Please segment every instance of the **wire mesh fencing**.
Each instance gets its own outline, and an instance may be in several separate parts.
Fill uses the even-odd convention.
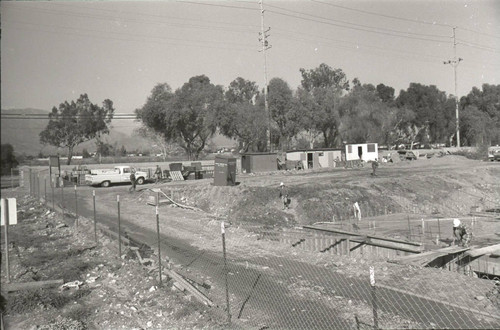
[[[97,214],[98,222],[125,237],[147,245],[153,251],[148,256],[166,286],[176,287],[210,305],[215,316],[230,327],[343,329],[410,328],[416,329],[455,328],[500,328],[499,281],[471,271],[458,260],[449,264],[457,265],[452,269],[424,268],[385,262],[413,252],[371,245],[366,233],[376,234],[384,218],[359,222],[352,219],[340,223],[337,229],[357,231],[354,225],[361,226],[358,237],[336,234],[319,233],[301,228],[279,229],[236,225],[225,219],[200,214],[185,217],[186,213],[196,210],[181,211],[170,204],[160,205],[158,197],[150,201],[158,192],[152,194],[120,192],[120,200],[97,191],[97,202],[89,188],[55,187],[46,176],[32,173],[29,188],[32,195],[60,206],[63,211],[91,219]],[[434,240],[451,225],[448,219],[420,219],[415,216],[408,220],[402,219],[400,226],[408,229],[410,241]],[[461,219],[473,227],[482,225],[473,217]],[[178,200],[177,196],[166,194]]]

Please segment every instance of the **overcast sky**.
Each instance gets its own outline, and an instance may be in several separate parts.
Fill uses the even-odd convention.
[[[257,82],[261,89],[264,85],[264,62],[258,38],[261,26],[261,14],[258,1],[228,1],[206,2],[195,0],[191,2],[164,1],[160,2],[9,2],[1,1],[1,109],[33,107],[48,110],[66,100],[76,100],[80,94],[87,93],[94,104],[109,98],[114,102],[117,113],[130,113],[143,105],[153,86],[164,81],[176,90],[192,76],[206,74],[214,84],[227,85],[238,76]],[[300,83],[300,68],[311,69],[324,62],[334,68],[341,68],[350,80],[356,77],[363,83],[384,84],[394,87],[397,93],[413,82],[436,86],[448,93],[454,93],[453,67],[442,62],[453,58],[452,26],[456,26],[457,56],[463,58],[458,67],[458,96],[466,95],[473,86],[480,87],[483,83],[500,84],[500,1],[379,1],[307,1],[298,1],[265,1],[265,26],[270,28],[267,73],[268,80],[274,77],[284,78],[294,90]]]

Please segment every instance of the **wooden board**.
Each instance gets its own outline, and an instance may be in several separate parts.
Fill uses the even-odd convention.
[[[466,252],[465,255],[467,256],[474,257],[472,258],[477,257],[486,254],[492,254],[490,253],[496,254],[500,253],[500,244],[495,244],[497,245],[493,245],[481,248],[476,249],[472,249]]]
[[[173,181],[184,181],[184,178],[181,171],[170,171],[170,175]]]
[[[403,264],[409,264],[417,266],[421,266],[423,267],[440,257],[461,253],[470,249],[470,248],[461,247],[457,246],[450,246],[452,247],[447,247],[440,249],[403,257],[392,260],[392,262]]]

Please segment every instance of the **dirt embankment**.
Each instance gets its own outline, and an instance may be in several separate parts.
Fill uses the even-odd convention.
[[[269,226],[288,226],[309,224],[322,221],[353,219],[353,202],[359,202],[364,217],[368,217],[399,213],[414,213],[447,216],[457,216],[467,214],[474,206],[480,211],[500,204],[500,166],[491,163],[469,160],[460,156],[446,156],[441,158],[421,159],[417,161],[394,164],[382,164],[375,177],[371,175],[371,168],[351,169],[327,169],[299,172],[293,176],[286,172],[276,172],[271,174],[239,175],[240,184],[234,187],[214,187],[211,181],[205,180],[196,183],[173,188],[178,199],[185,204],[196,206],[219,217],[228,219],[233,222]],[[278,188],[280,181],[284,181],[288,185],[292,202],[291,210],[282,210]]]

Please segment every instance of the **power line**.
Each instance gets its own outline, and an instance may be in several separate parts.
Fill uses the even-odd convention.
[[[466,41],[461,39],[457,39],[457,41],[460,41],[456,44],[461,44],[472,48],[476,48],[482,50],[488,51],[496,53],[500,53],[500,49],[497,49],[492,47],[486,46],[476,43]]]
[[[330,6],[340,8],[347,10],[358,12],[375,16],[389,18],[404,21],[415,23],[424,24],[435,26],[452,27],[451,25],[434,22],[429,22],[412,19],[405,18],[389,15],[372,12],[343,6],[330,3],[327,3],[315,0],[310,1]]]
[[[449,36],[431,34],[427,34],[412,32],[403,31],[391,29],[381,28],[379,27],[360,24],[329,18],[300,12],[272,5],[267,5],[270,7],[289,12],[319,19],[341,23],[369,29],[375,29],[383,31],[402,34],[406,34],[419,36],[428,37],[442,38],[449,39]]]
[[[499,36],[486,33],[476,30],[459,26],[454,26],[447,24],[435,22],[430,22],[400,17],[384,14],[373,12],[343,6],[330,3],[326,3],[321,1],[311,0],[313,2],[322,4],[343,9],[375,16],[388,18],[415,23],[421,24],[425,24],[435,26],[439,26],[451,28],[455,27],[458,29],[471,32],[489,37],[494,38],[500,39]]]
[[[269,10],[269,12],[279,15],[295,18],[307,21],[310,21],[322,24],[334,26],[343,28],[379,34],[396,37],[399,37],[409,39],[428,41],[432,42],[441,43],[450,43],[450,41],[446,41],[434,39],[416,37],[405,35],[401,35],[379,31],[375,31],[363,28],[346,26],[329,22],[318,21],[318,20],[298,16],[290,14],[281,13],[273,10]]]
[[[101,39],[106,39],[130,42],[142,42],[160,44],[166,44],[180,46],[197,47],[243,51],[249,51],[255,49],[246,44],[219,41],[197,40],[193,40],[177,38],[159,37],[153,37],[149,35],[133,34],[127,33],[106,31],[93,29],[81,28],[75,28],[66,26],[62,26],[43,24],[39,24],[8,20],[3,19],[4,22],[10,22],[15,24],[30,25],[30,26],[54,28],[59,30],[54,31],[44,30],[37,28],[35,32],[53,33],[71,35],[82,36]],[[230,44],[241,47],[248,47],[246,48],[242,48],[214,46],[197,44],[196,43],[210,43],[208,44],[218,43],[226,45]],[[77,33],[79,31],[95,33],[100,33],[97,35]],[[140,38],[137,40],[126,38],[118,38],[119,36]],[[195,44],[182,43],[182,41],[187,42],[195,43]],[[65,30],[76,30],[76,32],[64,31]],[[33,29],[22,29],[19,30],[26,30],[33,31]],[[147,38],[152,39],[160,39],[158,40],[146,40]],[[109,35],[102,35],[103,32]],[[110,35],[117,35],[118,37],[112,36]]]
[[[49,118],[50,113],[44,114],[34,114],[12,113],[2,113],[0,116],[3,119],[23,119],[21,120],[30,119],[41,119],[50,120],[73,119],[83,119],[96,118],[109,119],[109,115],[107,116],[103,116],[98,114],[94,116],[95,115],[64,115],[58,114],[57,118]],[[133,119],[137,119],[136,114],[114,114],[111,119],[126,120]]]
[[[132,12],[120,10],[119,13],[130,14],[135,16],[154,17],[161,19],[162,21],[157,23],[164,24],[164,19],[186,21],[203,22],[212,23],[216,24],[229,25],[232,30],[236,26],[244,27],[250,29],[258,28],[258,26],[251,26],[247,24],[241,24],[230,22],[215,21],[202,19],[192,19],[184,17],[172,16],[163,15],[155,14],[148,14],[137,12]],[[84,9],[97,10],[100,12],[110,12],[114,14],[118,13],[116,10],[104,8],[96,8],[85,6],[79,6],[72,3],[68,5],[67,3],[62,4],[58,1],[57,6],[65,6],[69,8],[79,8]],[[145,22],[150,22],[150,20],[145,20]],[[252,3],[256,3],[248,1],[246,2]],[[124,19],[129,19],[128,17]]]
[[[22,9],[23,11],[27,10],[32,11],[54,15],[55,14],[61,14],[65,16],[70,16],[82,18],[86,18],[110,22],[110,20],[118,18],[125,21],[135,23],[160,25],[165,26],[183,27],[199,29],[205,29],[222,30],[234,32],[252,33],[251,28],[246,25],[238,25],[247,29],[243,30],[236,30],[233,23],[229,23],[210,21],[205,22],[229,25],[231,26],[227,28],[218,26],[185,24],[181,23],[172,23],[162,20],[153,21],[150,19],[142,19],[126,17],[104,15],[100,14],[93,14],[60,10],[37,7],[27,7]],[[156,17],[162,19],[173,19],[185,21],[188,20],[199,22],[201,20],[178,18],[160,15],[142,14],[138,14],[147,17]],[[110,10],[106,10],[114,13],[118,13],[116,11]],[[12,7],[14,9],[21,10],[21,8]],[[129,12],[124,12],[127,13],[137,15],[137,14]],[[80,8],[87,8],[85,7],[77,7]],[[74,7],[73,5],[68,7]]]
[[[183,3],[208,6],[217,7],[231,8],[247,10],[258,11],[260,10],[257,8],[242,7],[229,5],[213,4],[197,2],[186,1],[182,1],[182,3]]]
[[[479,34],[493,38],[500,39],[500,37],[498,36],[489,34],[475,30],[458,26],[457,25],[457,29],[459,29],[471,32],[478,34]]]

